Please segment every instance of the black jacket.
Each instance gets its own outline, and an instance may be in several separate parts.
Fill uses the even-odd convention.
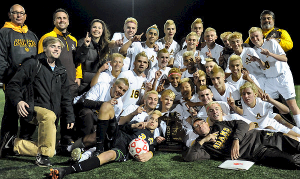
[[[63,115],[62,119],[65,118],[67,123],[72,123],[75,121],[72,104],[72,99],[69,91],[69,87],[66,69],[61,63],[59,59],[56,60],[56,66],[53,72],[47,61],[45,53],[42,53],[37,56],[37,59],[30,59],[25,62],[19,69],[15,75],[10,81],[7,86],[7,92],[10,99],[13,105],[17,106],[18,103],[23,100],[22,94],[22,90],[29,82],[32,75],[33,71],[37,66],[37,60],[39,60],[42,65],[33,82],[34,98],[34,106],[42,107],[51,110],[59,117],[61,113]]]

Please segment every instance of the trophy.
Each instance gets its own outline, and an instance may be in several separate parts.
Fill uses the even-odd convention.
[[[178,117],[180,114],[176,112],[171,112],[173,113],[166,114],[160,117],[162,121],[164,121],[166,124],[165,141],[160,144],[159,143],[158,150],[161,151],[171,151],[175,152],[182,151],[183,149],[184,144],[183,143],[183,137],[185,136],[185,132],[182,127],[181,121]]]

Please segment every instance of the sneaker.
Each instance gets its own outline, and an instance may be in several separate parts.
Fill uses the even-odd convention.
[[[53,168],[55,169],[50,169],[50,174],[48,175],[52,178],[50,179],[62,179],[66,174],[66,173],[65,169],[61,168]]]
[[[12,152],[14,145],[14,141],[16,137],[15,135],[10,135],[10,132],[7,132],[4,136],[1,142],[0,143],[0,158],[1,158],[8,154],[8,153],[12,153]]]
[[[76,148],[72,150],[71,155],[71,159],[69,159],[73,162],[77,162],[81,159],[82,153],[83,152],[80,148]]]
[[[41,167],[48,167],[52,166],[50,160],[48,156],[45,156],[41,154],[37,154],[36,159],[36,164]]]

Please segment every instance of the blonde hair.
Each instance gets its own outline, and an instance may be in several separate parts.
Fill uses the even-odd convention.
[[[257,86],[253,83],[246,81],[248,82],[246,82],[241,86],[239,90],[240,90],[240,94],[242,95],[243,90],[249,87],[250,88],[254,91],[252,92],[257,94],[258,92]]]
[[[159,35],[159,30],[156,24],[155,24],[151,26],[147,29],[146,33],[148,33],[151,29],[155,29],[157,31],[158,37]]]
[[[138,27],[138,23],[136,19],[132,17],[128,17],[125,21],[124,23],[124,27],[127,23],[131,22],[135,24],[136,24],[137,28]]]
[[[58,38],[51,36],[48,37],[47,37],[43,40],[43,44],[42,42],[44,48],[48,47],[48,46],[56,43],[59,42],[61,46],[62,49],[64,46],[63,42]]]
[[[225,72],[224,71],[220,66],[216,65],[215,65],[211,71],[211,75],[213,76],[217,74],[217,73],[221,73],[223,77],[224,75],[225,77]]]
[[[155,114],[159,116],[160,118],[162,115],[161,111],[157,110],[154,110],[151,114],[151,115]]]
[[[192,57],[195,62],[194,52],[192,51],[187,51],[185,52],[184,52],[182,56],[183,56],[183,58],[190,56],[192,56]]]
[[[200,70],[198,70],[199,77],[204,76],[206,79],[206,73],[204,71]]]
[[[202,91],[207,90],[205,89],[209,89],[211,92],[210,88],[207,87],[207,85],[201,85],[199,88],[199,92]]]
[[[111,60],[111,61],[115,61],[113,60],[118,57],[122,59],[122,63],[125,58],[122,54],[118,53],[114,53],[110,56]]]
[[[223,32],[220,36],[221,40],[222,40],[229,35],[233,33],[231,32]]]
[[[135,62],[139,57],[146,57],[147,59],[147,61],[149,61],[148,56],[147,56],[145,51],[141,51],[143,52],[138,53],[135,58]]]
[[[238,32],[233,32],[233,33],[229,35],[228,40],[231,41],[233,39],[239,39],[243,41],[242,36],[242,34]]]
[[[119,83],[124,83],[125,85],[129,87],[129,83],[127,78],[119,78],[113,83],[116,85],[121,84]]]
[[[196,32],[190,32],[186,37],[187,40],[190,36],[196,36],[197,38],[196,39],[198,42],[199,37]]]
[[[168,96],[174,100],[176,96],[176,94],[170,89],[166,89],[168,90],[164,90],[161,95],[161,99],[167,96]]]
[[[223,111],[221,106],[218,102],[214,101],[211,101],[213,102],[209,102],[205,107],[206,107],[206,112],[208,112],[208,111],[213,104],[217,104],[221,109],[223,113]]]
[[[184,83],[185,82],[189,82],[190,80],[190,78],[184,78],[180,80],[180,84]]]
[[[210,27],[206,28],[206,30],[204,31],[204,35],[207,35],[205,34],[211,31],[215,32],[215,35],[217,35],[217,33],[215,29]]]
[[[147,97],[151,94],[153,94],[157,95],[158,98],[158,92],[154,90],[150,90],[152,91],[148,91],[144,96],[144,99],[149,98]]]
[[[234,61],[239,60],[241,64],[243,64],[242,61],[241,57],[238,55],[231,55],[230,59],[229,60],[229,65]]]
[[[169,19],[169,20],[166,21],[164,25],[164,29],[166,29],[168,26],[173,25],[175,26],[175,30],[176,29],[176,25],[175,25],[174,21]]]
[[[181,77],[182,73],[179,68],[173,67],[175,68],[171,68],[168,74],[168,77],[174,73],[177,74],[179,74]]]
[[[196,18],[192,24],[191,25],[191,30],[193,28],[195,24],[199,24],[197,23],[203,24],[203,22],[201,18]]]
[[[254,27],[250,28],[250,30],[248,32],[250,37],[250,35],[251,33],[259,31],[257,32],[260,32],[262,34],[263,34],[262,31],[262,29],[258,27]]]
[[[162,53],[168,53],[169,54],[168,50],[164,48],[162,49],[157,52],[157,56],[158,56]]]

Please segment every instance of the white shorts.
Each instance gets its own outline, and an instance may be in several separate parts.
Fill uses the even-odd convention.
[[[283,98],[287,100],[288,99],[294,98],[296,97],[295,88],[293,80],[293,77],[290,71],[290,69],[283,74],[277,77],[271,78],[266,78],[264,81],[264,89],[266,93],[270,95],[273,99],[275,99],[279,98],[279,94],[280,94],[284,97]]]

